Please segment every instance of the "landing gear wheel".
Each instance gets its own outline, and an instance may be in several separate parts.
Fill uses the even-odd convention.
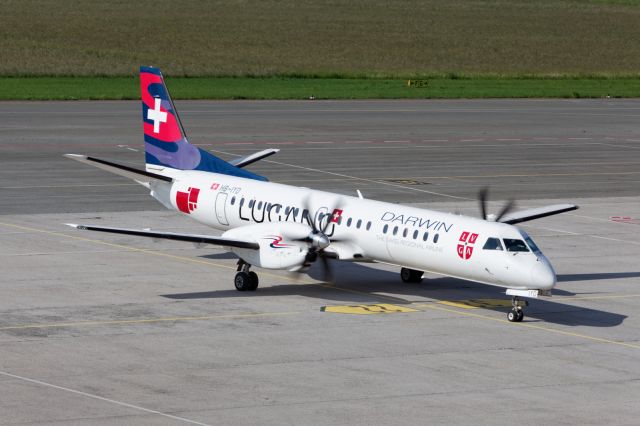
[[[528,302],[520,300],[519,296],[514,296],[512,299],[512,304],[513,308],[509,312],[507,316],[509,322],[522,322],[524,315],[523,306],[528,306]]]
[[[423,271],[420,271],[407,268],[402,268],[400,272],[400,276],[403,282],[408,283],[418,283],[422,281],[422,279]]]
[[[251,271],[247,274],[249,274],[250,280],[250,286],[246,289],[249,291],[255,291],[258,287],[259,283],[259,279],[257,274],[255,272]]]
[[[523,310],[515,308],[513,308],[513,309],[509,311],[507,315],[508,321],[513,322],[522,322],[523,318],[524,318],[524,314]]]
[[[234,280],[234,285],[238,291],[251,291],[252,280],[250,274],[246,272],[242,271],[236,274]],[[256,287],[257,289],[257,284]]]

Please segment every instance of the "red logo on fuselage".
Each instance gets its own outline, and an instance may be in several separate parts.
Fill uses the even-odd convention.
[[[339,223],[339,220],[342,215],[343,211],[342,209],[334,209],[332,215],[331,213],[331,218],[330,222],[333,223]]]
[[[176,194],[176,204],[179,210],[184,213],[189,214],[197,208],[198,196],[201,189],[189,187],[187,192],[178,191]]]
[[[459,242],[457,246],[457,252],[459,257],[465,260],[469,259],[473,252],[473,245],[476,241],[478,237],[478,234],[464,231],[459,238]]]

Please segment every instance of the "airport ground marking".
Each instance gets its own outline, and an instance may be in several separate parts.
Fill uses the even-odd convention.
[[[321,312],[361,315],[382,314],[401,313],[406,313],[419,312],[419,310],[401,306],[389,304],[372,304],[370,305],[361,304],[357,305],[330,305],[321,307]]]
[[[20,225],[13,224],[4,222],[0,222],[0,226],[32,232],[36,232],[54,236],[77,240],[97,244],[123,249],[128,251],[141,253],[164,257],[179,260],[184,262],[202,264],[236,271],[236,266],[231,266],[204,260],[175,255],[154,250],[140,248],[93,239],[71,235],[60,232],[41,229]],[[298,282],[294,278],[268,273],[260,273],[263,275],[278,279],[294,282]]]
[[[0,226],[11,227],[9,228],[19,229],[83,241],[121,248],[131,251],[166,257],[188,262],[197,263],[229,269],[235,270],[235,267],[180,256],[172,255],[151,250],[143,249],[70,235],[54,231],[49,231],[10,223],[0,222]],[[433,304],[425,304],[421,306],[428,309],[444,311],[472,317],[540,330],[581,338],[598,342],[612,344],[636,349],[640,349],[640,345],[600,338],[541,326],[528,323],[521,323],[513,324],[505,320],[484,315],[476,314],[455,309],[447,308]],[[326,284],[317,283],[315,284],[325,288],[334,289],[367,296],[380,299],[387,299],[397,301],[403,299],[383,295],[346,289]],[[279,275],[269,274],[268,275],[282,279],[286,279],[290,281],[297,281],[295,279]],[[567,233],[577,235],[585,235],[571,232],[565,231]],[[553,230],[559,232],[563,231]]]
[[[414,187],[411,187],[382,181],[347,175],[340,173],[332,172],[324,170],[306,167],[298,165],[281,162],[270,160],[263,160],[263,162],[286,166],[318,173],[322,173],[358,181],[373,183],[379,185],[383,185],[414,191],[456,199],[468,201],[475,201],[475,199],[464,197],[456,196],[448,194],[425,190]],[[228,152],[217,150],[211,150],[209,151],[230,155],[237,155]]]
[[[219,320],[241,318],[271,317],[276,316],[284,316],[300,314],[302,312],[296,311],[290,311],[286,312],[275,312],[227,314],[218,315],[198,316],[147,318],[124,320],[84,321],[76,322],[69,322],[33,324],[28,324],[0,327],[0,331],[5,331],[29,329],[64,328],[72,328],[92,326],[113,325],[122,325],[169,322],[180,322],[203,321]]]
[[[438,304],[465,309],[476,309],[481,308],[488,309],[500,307],[511,307],[512,305],[511,300],[501,299],[469,299],[467,300],[461,300],[449,301],[447,300],[435,302]]]
[[[135,405],[121,401],[108,398],[82,391],[30,378],[9,373],[4,371],[0,371],[0,375],[7,377],[38,385],[63,391],[106,402],[124,407],[133,409],[160,416],[181,422],[203,426],[210,426],[208,424],[185,418]]]
[[[434,304],[429,305],[425,303],[424,308],[435,310],[454,313],[470,317],[492,321],[511,325],[509,326],[524,327],[531,329],[540,330],[568,336],[576,337],[601,343],[611,344],[636,349],[640,349],[640,344],[636,344],[613,340],[591,336],[579,333],[572,332],[525,322],[517,323],[513,323],[506,320],[485,315],[477,314],[472,312],[438,306]]]

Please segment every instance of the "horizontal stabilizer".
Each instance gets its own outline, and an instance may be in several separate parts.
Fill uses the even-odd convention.
[[[234,247],[248,249],[259,249],[259,244],[251,241],[212,236],[193,234],[182,234],[167,232],[160,232],[145,230],[118,228],[104,227],[90,225],[68,224],[67,225],[77,229],[129,235],[189,242],[198,243],[210,244],[228,247]]]
[[[502,223],[515,224],[537,219],[578,209],[578,205],[568,204],[558,204],[554,205],[530,209],[506,215],[499,220]]]
[[[73,154],[64,154],[65,157],[102,169],[134,180],[140,182],[148,183],[153,180],[158,180],[172,183],[173,179],[169,177],[123,165],[100,159],[83,155]]]
[[[278,149],[267,149],[251,154],[247,156],[236,158],[229,161],[229,163],[239,168],[241,168],[251,164],[275,154],[281,150]]]

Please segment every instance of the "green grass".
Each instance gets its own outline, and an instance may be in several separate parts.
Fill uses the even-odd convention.
[[[308,99],[311,95],[317,99],[466,98],[537,97],[640,97],[640,79],[636,78],[565,78],[561,79],[477,77],[473,78],[435,78],[425,79],[426,87],[407,87],[407,80],[395,79],[330,78],[301,78],[279,77],[263,78],[204,77],[194,78],[175,77],[166,79],[174,99]],[[5,100],[55,99],[59,100],[80,99],[139,99],[138,78],[126,77],[0,77],[0,99]]]
[[[637,80],[640,76],[640,0],[206,0],[0,0],[0,99],[131,99],[139,97],[136,78],[140,64],[161,67],[176,98],[259,99],[303,98],[314,95],[320,98],[562,97],[639,96]],[[405,88],[402,80],[411,77],[429,78],[428,88]]]
[[[134,76],[140,65],[155,65],[174,76],[251,75],[265,76],[295,73],[400,75],[432,73],[563,74],[637,74],[640,70],[640,2],[635,0],[268,0],[0,0],[0,75],[105,75]]]

